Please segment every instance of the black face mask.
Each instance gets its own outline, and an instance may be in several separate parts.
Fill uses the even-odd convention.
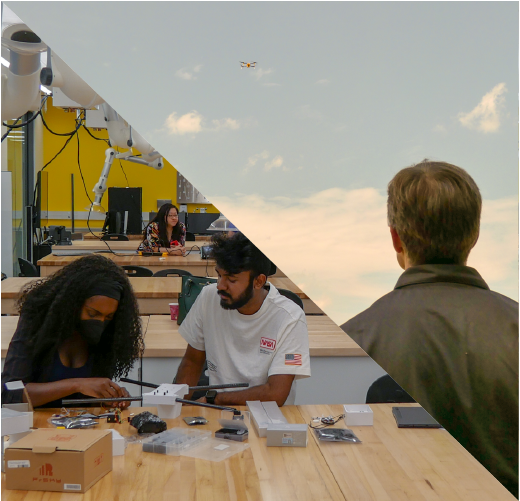
[[[80,320],[78,323],[78,330],[83,338],[89,345],[94,346],[99,344],[102,335],[107,326],[110,322],[110,320],[102,321],[100,320],[91,319],[87,320]]]

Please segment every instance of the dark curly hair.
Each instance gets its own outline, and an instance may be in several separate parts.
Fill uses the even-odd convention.
[[[230,236],[225,233],[218,233],[213,236],[211,240],[211,256],[216,262],[218,266],[229,273],[235,274],[245,271],[250,271],[252,279],[262,274],[269,276],[273,265],[269,259],[245,236],[240,232],[235,232]]]
[[[118,379],[127,375],[136,359],[141,355],[144,349],[138,305],[129,281],[123,270],[109,259],[98,255],[88,255],[72,262],[48,278],[35,281],[24,288],[18,300],[17,306],[27,328],[34,366],[44,371],[46,367],[50,367],[54,355],[63,341],[72,335],[79,319],[81,309],[89,295],[89,291],[100,282],[116,282],[122,286],[122,292],[118,307],[111,322],[107,326],[98,345],[92,348],[94,357],[92,374],[98,377]]]

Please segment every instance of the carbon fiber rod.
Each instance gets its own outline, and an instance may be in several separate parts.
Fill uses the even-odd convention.
[[[91,403],[107,403],[131,401],[142,401],[142,397],[118,397],[114,398],[106,398],[76,399],[63,399],[62,402],[63,405],[81,405]],[[197,406],[212,408],[231,411],[235,413],[241,413],[237,409],[230,407],[222,406],[177,398],[176,402]]]
[[[249,387],[249,383],[233,383],[231,384],[209,385],[197,386],[189,387],[189,391],[202,390],[220,389],[231,388],[244,388]],[[121,378],[119,381],[134,384],[140,386],[154,388],[158,388],[159,385],[151,383],[144,382],[127,378]]]

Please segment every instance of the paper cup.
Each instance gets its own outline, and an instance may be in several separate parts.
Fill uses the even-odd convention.
[[[171,320],[177,320],[179,312],[179,307],[178,303],[169,303],[170,310],[171,316]]]

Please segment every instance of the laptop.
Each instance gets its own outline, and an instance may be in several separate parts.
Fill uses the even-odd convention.
[[[434,418],[430,416],[424,408],[420,407],[393,407],[392,412],[396,421],[398,428],[440,428],[442,427]]]

